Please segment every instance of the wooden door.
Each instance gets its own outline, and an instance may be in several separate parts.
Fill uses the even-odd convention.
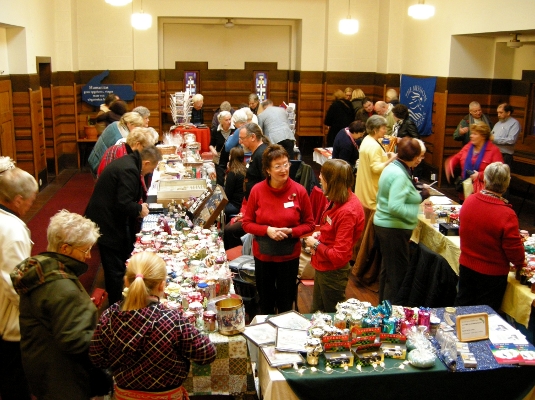
[[[12,91],[10,80],[0,81],[0,155],[10,157],[16,161],[16,155],[15,140],[13,120]]]

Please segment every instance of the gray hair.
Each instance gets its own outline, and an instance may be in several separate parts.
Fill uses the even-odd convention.
[[[38,191],[38,186],[37,182],[33,176],[27,172],[17,167],[6,170],[0,174],[0,202],[8,204],[14,201],[15,197],[19,194],[24,200],[29,198]]]
[[[142,162],[143,161],[149,161],[153,164],[156,164],[163,159],[162,154],[160,150],[153,145],[152,145],[145,147],[140,153]]]
[[[220,106],[220,111],[230,111],[232,107],[231,106],[230,102],[226,101],[223,101]]]
[[[268,107],[273,105],[273,101],[269,99],[265,99],[261,104],[264,109]]]
[[[259,102],[259,98],[257,94],[251,93],[248,98],[249,101],[252,101]]]
[[[143,106],[138,106],[133,109],[132,112],[136,112],[142,116],[144,118],[149,117],[150,115],[150,110],[147,108]]]
[[[375,131],[381,127],[387,125],[387,122],[385,118],[379,115],[371,115],[373,116],[369,117],[366,123],[366,130],[369,135],[373,136],[375,135]]]
[[[396,90],[391,88],[386,91],[386,98],[392,100],[398,100],[398,94]]]
[[[48,239],[47,251],[58,252],[62,244],[68,244],[74,247],[78,247],[93,246],[100,236],[99,229],[97,225],[92,221],[78,214],[63,209],[56,214],[51,219],[47,231],[47,241]]]
[[[238,109],[240,110],[236,110],[232,116],[232,121],[234,124],[235,125],[236,123],[240,123],[244,124],[247,123],[248,119],[246,112],[245,113],[244,109]]]
[[[222,121],[224,117],[231,116],[231,113],[228,111],[222,111],[218,114],[217,118],[220,123]]]
[[[152,128],[136,127],[130,132],[126,138],[126,143],[131,147],[135,145],[138,141],[142,147],[146,147],[152,145],[156,143]]]
[[[472,101],[469,105],[469,110],[470,110],[477,107],[481,107],[479,102],[475,101]]]
[[[244,111],[247,117],[247,122],[251,122],[253,118],[254,114],[249,107],[244,107],[239,110]]]
[[[204,97],[200,94],[199,93],[195,94],[192,98],[192,102],[194,102],[194,103],[199,101],[203,101]]]
[[[510,169],[508,165],[501,162],[494,162],[489,165],[485,168],[484,175],[485,189],[501,194],[505,193],[509,185],[511,177],[510,174]]]

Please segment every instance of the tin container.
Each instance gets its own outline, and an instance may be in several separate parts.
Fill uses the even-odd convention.
[[[238,334],[244,331],[245,327],[245,312],[242,297],[237,298],[229,298],[220,300],[216,302],[218,329],[220,334],[229,336]]]

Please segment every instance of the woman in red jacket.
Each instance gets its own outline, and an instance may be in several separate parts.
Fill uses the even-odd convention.
[[[311,249],[312,257],[312,265],[316,271],[313,296],[312,311],[335,312],[336,303],[345,301],[345,290],[347,285],[350,268],[349,261],[351,259],[353,246],[360,237],[364,228],[364,213],[363,208],[359,200],[351,190],[353,183],[353,173],[352,168],[347,162],[337,159],[332,159],[323,164],[319,178],[325,194],[329,202],[321,218],[320,232],[306,238],[305,243]]]
[[[276,309],[279,314],[291,310],[295,296],[296,284],[301,248],[299,237],[313,231],[315,226],[311,205],[307,191],[303,186],[289,178],[290,162],[286,151],[281,145],[269,145],[262,155],[262,168],[267,179],[258,183],[251,189],[242,223],[244,231],[254,235],[253,246],[253,253],[255,261],[255,274],[261,314],[274,314]]]
[[[463,147],[460,152],[447,159],[445,164],[446,176],[449,182],[455,168],[460,166],[462,173],[462,179],[464,180],[470,177],[473,183],[474,193],[477,193],[483,189],[483,172],[488,165],[494,162],[503,162],[503,157],[498,147],[491,142],[490,137],[490,127],[482,121],[471,125],[470,136],[470,142]],[[462,203],[464,200],[464,194],[460,192],[459,197]]]
[[[486,167],[484,174],[485,188],[478,193],[468,196],[460,211],[460,238],[461,248],[459,278],[459,289],[455,304],[459,306],[466,306],[486,304],[499,311],[507,284],[507,278],[510,262],[517,268],[522,268],[525,262],[524,247],[520,239],[518,219],[511,206],[502,196],[509,184],[510,178],[509,166],[500,162],[495,162]]]

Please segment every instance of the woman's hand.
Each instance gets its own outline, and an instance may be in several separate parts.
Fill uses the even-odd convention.
[[[470,174],[470,178],[471,178],[473,182],[477,180],[478,178],[479,173],[480,172],[476,171],[471,175]]]
[[[282,230],[289,229],[287,228],[282,228],[268,227],[267,231],[267,235],[272,239],[278,241],[280,241],[285,239],[289,236]]]

